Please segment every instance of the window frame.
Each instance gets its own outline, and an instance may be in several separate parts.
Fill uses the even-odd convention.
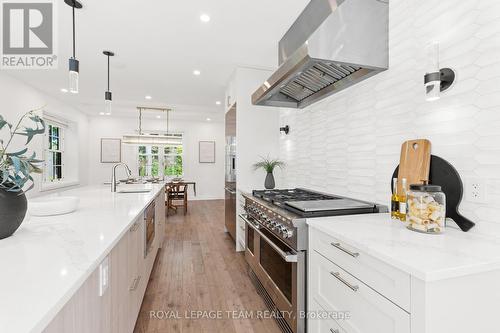
[[[44,136],[43,154],[44,158],[43,183],[48,184],[60,183],[65,181],[65,174],[66,176],[65,167],[65,137],[66,125],[57,122],[50,119],[45,119],[46,127],[47,129]],[[56,153],[61,153],[61,159],[60,164],[52,164],[52,171],[54,175],[54,168],[60,165],[61,169],[61,178],[53,179],[49,179],[50,173],[48,169],[48,160],[50,155]],[[58,128],[58,149],[53,149],[50,138],[53,138],[51,127],[55,127]]]
[[[179,176],[183,176],[185,171],[184,154],[184,146],[182,142],[181,144],[177,145],[169,145],[149,144],[139,145],[137,149],[138,173],[139,177],[165,177]],[[169,157],[176,157],[181,156],[182,173],[178,175],[167,175],[165,171],[165,160]],[[158,160],[158,175],[152,175],[153,159],[155,156]],[[165,153],[165,148],[172,147],[174,148],[181,147],[181,153]],[[141,170],[142,166],[141,161],[141,157],[146,157],[146,163],[144,172],[144,176],[141,176]],[[155,154],[153,151],[153,147],[157,147],[158,150]],[[141,147],[145,147],[145,153],[141,153]]]

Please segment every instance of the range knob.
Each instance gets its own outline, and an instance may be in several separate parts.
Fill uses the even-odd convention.
[[[294,231],[290,230],[284,226],[283,225],[280,229],[280,230],[282,237],[286,239],[287,238],[291,238],[293,236],[293,232]]]
[[[281,232],[281,229],[283,226],[281,223],[277,222],[275,223],[275,227],[272,229],[278,232]]]
[[[270,221],[268,226],[273,230],[275,230],[278,225],[279,224],[275,221],[271,221],[273,220]]]

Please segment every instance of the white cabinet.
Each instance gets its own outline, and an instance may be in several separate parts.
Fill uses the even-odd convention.
[[[115,333],[126,332],[130,326],[129,321],[129,310],[128,305],[131,299],[129,290],[131,281],[128,272],[128,262],[129,236],[130,230],[124,236],[119,242],[112,251],[110,257],[110,264],[111,268],[110,273],[110,287],[107,291],[111,293],[111,317],[112,319],[111,332]]]
[[[96,269],[89,277],[72,298],[61,310],[58,314],[44,330],[43,333],[86,333],[90,332],[95,333],[107,333],[112,332],[111,327],[112,313],[110,305],[111,303],[111,294],[109,289],[101,296],[99,296],[99,269]]]
[[[350,315],[338,323],[348,333],[382,332],[387,333],[410,333],[410,315],[383,296],[314,250],[310,254],[310,293],[311,303],[317,302],[320,306],[328,312],[335,313],[345,312]],[[318,333],[323,331],[319,330],[313,331]]]
[[[338,317],[332,313],[331,315],[316,302],[313,300],[309,306],[308,315],[309,315],[308,322],[308,332],[341,333],[347,333],[344,331],[336,320]]]
[[[410,283],[411,279],[409,274],[404,272],[389,265],[365,252],[358,249],[336,238],[323,233],[313,232],[311,235],[311,244],[313,244],[315,250],[354,276],[386,297],[393,302],[407,311],[410,311]]]
[[[128,328],[127,332],[133,331],[142,301],[142,295],[140,292],[142,284],[147,284],[145,266],[143,255],[144,257],[144,221],[142,217],[140,217],[134,226],[130,229],[129,234],[127,266],[127,272],[129,284],[128,292],[130,297],[128,305]]]
[[[498,243],[486,243],[483,237],[451,230],[438,238],[408,231],[402,226],[393,222],[388,214],[373,214],[346,217],[322,218],[309,220],[308,276],[307,297],[308,315],[307,324],[309,333],[441,333],[498,332],[497,313],[500,306],[500,269],[490,264],[479,271],[480,262],[487,262],[488,256],[498,253]],[[320,318],[310,318],[315,312],[319,312]],[[339,313],[349,315],[338,319]],[[333,319],[324,315],[338,316]]]
[[[152,248],[146,257],[144,257],[145,224],[142,213],[125,233],[109,254],[109,286],[103,295],[99,297],[99,267],[95,270],[82,286],[45,329],[43,333],[89,333],[122,333],[133,332],[148,282],[159,246],[163,241],[165,222],[165,200],[164,193],[160,193],[155,200],[156,207],[155,214],[155,240]]]
[[[162,248],[165,234],[165,201],[166,199],[165,192],[160,193],[156,199],[155,206],[155,221],[156,225],[155,232],[156,236],[155,236],[158,248]]]

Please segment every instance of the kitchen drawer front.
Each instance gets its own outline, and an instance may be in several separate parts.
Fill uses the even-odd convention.
[[[411,280],[410,275],[395,268],[335,238],[311,228],[310,231],[310,250],[318,252],[357,278],[410,313],[410,290]]]
[[[410,315],[403,310],[338,266],[331,262],[315,251],[310,251],[309,288],[309,304],[316,302],[327,311],[349,312],[347,319],[337,321],[346,333],[410,333]]]
[[[328,316],[328,312],[321,307],[317,302],[313,300],[309,305],[308,312],[309,317],[307,321],[308,328],[307,332],[312,333],[346,333],[341,327],[335,320],[333,316]]]

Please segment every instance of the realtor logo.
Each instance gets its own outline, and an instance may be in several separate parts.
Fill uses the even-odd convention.
[[[29,2],[21,0],[13,1],[5,0],[1,0],[1,5],[2,31],[1,35],[2,39],[2,54],[1,69],[44,69],[57,67],[57,57],[55,53],[56,40],[55,35],[56,30],[55,23],[55,5],[54,0],[48,0],[42,1],[32,0]]]

